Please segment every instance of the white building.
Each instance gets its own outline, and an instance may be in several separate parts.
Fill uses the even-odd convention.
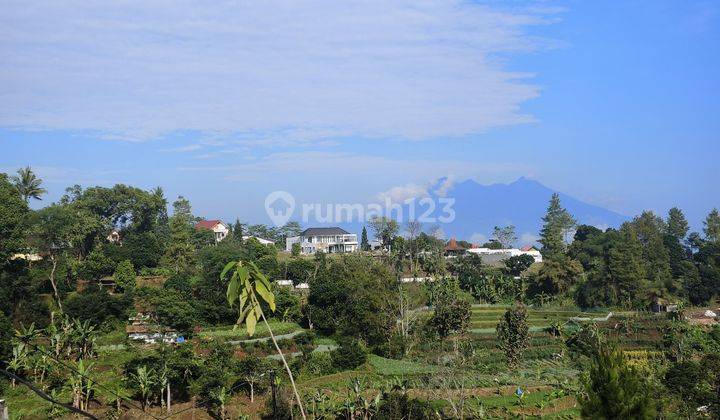
[[[249,239],[253,238],[257,240],[260,244],[265,245],[274,245],[274,243],[273,241],[258,237],[249,235],[246,235],[242,237],[243,241],[247,241]]]
[[[328,227],[326,228],[309,228],[302,232],[300,236],[287,238],[286,241],[286,251],[291,252],[293,244],[297,243],[300,244],[301,253],[306,254],[312,254],[316,252],[336,253],[355,252],[358,248],[357,234],[352,234],[338,227]]]
[[[542,262],[542,255],[538,250],[531,246],[526,246],[520,249],[513,248],[507,249],[474,248],[470,248],[465,252],[480,255],[484,262],[497,262],[512,257],[522,255],[529,255],[533,257],[536,263]]]
[[[196,223],[195,230],[206,229],[213,231],[215,237],[215,241],[218,242],[222,241],[229,233],[230,231],[229,227],[223,222],[220,220],[203,220]]]

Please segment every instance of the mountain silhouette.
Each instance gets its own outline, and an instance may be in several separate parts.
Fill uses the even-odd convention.
[[[436,203],[441,197],[454,198],[455,219],[448,223],[423,223],[425,231],[437,228],[446,239],[451,237],[477,243],[491,237],[494,226],[515,225],[518,238],[517,245],[533,244],[542,226],[542,218],[545,214],[552,194],[556,192],[537,181],[522,177],[508,184],[498,184],[485,185],[469,180],[456,183],[449,188],[441,188],[447,181],[444,177],[430,188],[430,196]],[[562,204],[577,220],[579,224],[589,224],[600,228],[617,227],[629,218],[613,211],[584,202],[569,195],[559,192]],[[364,224],[353,222],[333,224],[359,235]],[[416,202],[415,209],[416,218],[429,207]],[[432,215],[436,217],[442,215],[442,205],[438,203]],[[408,205],[403,205],[404,221],[407,221],[409,212]],[[405,226],[402,222],[400,229],[403,234]],[[444,190],[440,195],[438,190]]]
[[[545,214],[551,197],[555,191],[534,180],[522,177],[512,183],[483,185],[471,180],[460,182],[452,186],[444,196],[455,198],[454,208],[456,215],[455,220],[451,223],[439,225],[446,237],[453,237],[470,241],[480,239],[478,235],[491,236],[494,226],[515,225],[519,245],[533,241],[529,239],[538,234],[542,226],[542,218]],[[558,192],[562,204],[577,220],[579,224],[588,224],[602,228],[617,227],[629,218],[605,208],[584,202],[564,193]],[[437,184],[437,187],[446,181],[442,178]]]

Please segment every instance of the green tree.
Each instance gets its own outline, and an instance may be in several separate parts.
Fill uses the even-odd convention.
[[[531,276],[530,293],[534,295],[544,294],[553,295],[557,295],[565,293],[570,289],[570,287],[577,283],[583,271],[582,266],[579,262],[566,258],[555,260],[551,259],[543,262],[538,272]]]
[[[638,296],[640,291],[645,287],[646,281],[646,270],[642,260],[642,245],[638,238],[634,229],[629,226],[625,226],[621,231],[621,237],[617,245],[610,249],[608,259],[607,273],[609,282],[602,286],[607,288],[611,298],[609,304],[616,305],[627,303],[633,301]]]
[[[444,338],[453,333],[464,333],[470,325],[471,305],[467,298],[463,297],[457,280],[449,277],[435,282],[432,287],[431,298],[431,302],[434,312],[430,322],[436,332],[440,337]]]
[[[667,226],[661,218],[649,211],[645,211],[641,215],[636,217],[629,223],[633,228],[642,247],[642,257],[647,277],[650,282],[648,286],[652,288],[649,292],[658,296],[670,295],[676,287],[672,279],[669,255],[664,239]]]
[[[248,389],[251,403],[254,402],[254,397],[256,388],[262,377],[266,374],[270,367],[264,360],[256,356],[249,356],[239,361],[238,368],[239,372],[242,378],[248,385]]]
[[[583,418],[600,419],[654,419],[656,414],[655,401],[651,388],[633,368],[629,366],[621,350],[614,346],[601,345],[594,354],[588,377],[584,385],[584,392],[579,399]]]
[[[173,203],[174,211],[173,216],[170,217],[170,231],[171,239],[169,244],[161,261],[162,265],[171,269],[176,273],[186,272],[194,264],[195,248],[193,241],[193,236],[194,230],[192,225],[193,217],[191,213],[190,202],[181,196]]]
[[[27,203],[30,198],[41,200],[41,196],[47,192],[42,186],[41,188],[42,180],[36,176],[30,167],[21,168],[17,171],[17,175],[12,177],[13,184],[23,200]]]
[[[505,353],[508,366],[512,368],[518,364],[523,353],[528,347],[530,342],[527,311],[523,305],[519,304],[512,308],[508,309],[504,314],[503,318],[497,327],[498,347],[504,351]]]
[[[38,211],[33,214],[31,238],[36,248],[42,253],[48,256],[51,267],[48,277],[52,287],[58,306],[62,311],[62,305],[59,292],[56,274],[61,258],[72,251],[73,245],[82,240],[85,219],[77,212],[66,205],[53,204]]]
[[[10,256],[15,253],[22,251],[24,246],[24,226],[23,221],[28,211],[27,204],[21,200],[14,188],[7,179],[6,174],[0,173],[0,273],[4,270],[5,266],[10,263]]]
[[[515,231],[515,226],[511,225],[503,227],[494,226],[493,237],[502,245],[503,249],[507,249],[512,248],[513,244],[517,241],[517,237]]]
[[[382,345],[388,341],[396,325],[395,303],[398,299],[397,281],[389,267],[369,256],[351,254],[339,259],[330,259],[326,262],[319,261],[317,271],[310,283],[307,314],[314,327],[327,334],[337,333],[362,339],[371,347]]]
[[[272,341],[288,374],[302,417],[306,418],[301,399],[298,393],[291,370],[277,342],[260,303],[258,296],[268,305],[271,311],[275,312],[275,299],[270,282],[254,263],[244,263],[240,261],[231,261],[225,267],[220,275],[221,280],[225,280],[230,272],[229,281],[227,289],[227,298],[231,307],[237,305],[239,314],[238,323],[245,322],[247,332],[250,337],[254,334],[257,322],[262,319],[270,335]]]
[[[683,240],[687,235],[689,227],[688,223],[682,211],[678,207],[674,207],[669,210],[667,221],[667,229],[668,233],[679,240]]]
[[[519,276],[533,264],[535,260],[531,255],[523,254],[521,255],[513,256],[509,258],[504,261],[505,266],[508,273],[513,276]]]
[[[713,210],[709,213],[704,222],[704,226],[703,230],[705,234],[706,240],[714,242],[720,242],[720,213],[717,208],[713,208]]]
[[[364,225],[362,230],[361,237],[361,242],[360,246],[361,250],[365,251],[369,251],[370,249],[370,243],[369,245],[367,230],[365,226]]]
[[[234,225],[233,226],[232,232],[233,238],[237,243],[242,244],[243,242],[243,234],[244,236],[243,227],[244,225],[238,220],[240,219],[236,219],[236,221]]]
[[[399,226],[395,220],[384,216],[373,216],[369,222],[370,227],[372,230],[375,238],[379,240],[384,250],[391,245],[392,239],[398,234]]]
[[[118,287],[123,291],[129,291],[134,289],[136,285],[136,274],[132,262],[126,259],[117,266],[113,275],[113,279]]]
[[[300,255],[301,251],[301,247],[300,243],[296,243],[298,242],[294,243],[293,243],[291,247],[291,254],[293,257],[297,257]]]
[[[542,245],[541,253],[545,259],[554,259],[562,257],[566,250],[566,243],[565,236],[576,224],[575,220],[561,204],[559,195],[553,192],[546,214],[542,219],[544,223],[540,233],[541,237],[539,241]]]

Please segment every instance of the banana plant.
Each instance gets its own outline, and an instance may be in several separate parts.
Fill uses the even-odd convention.
[[[25,344],[19,343],[13,347],[12,352],[13,355],[12,359],[7,362],[7,366],[8,370],[12,371],[18,375],[23,371],[28,368],[28,356]],[[14,389],[16,387],[15,378],[11,378],[11,384]]]
[[[69,384],[72,391],[73,399],[73,407],[77,408],[81,410],[86,410],[91,396],[94,389],[93,381],[88,377],[95,366],[92,362],[87,362],[82,359],[77,361],[75,368],[75,373],[69,377]]]
[[[227,419],[226,412],[226,406],[230,396],[228,390],[224,386],[216,390],[212,391],[212,397],[216,400],[219,405],[220,410],[219,417],[223,420]]]
[[[141,366],[137,368],[135,373],[131,373],[130,378],[136,385],[141,397],[141,407],[143,412],[150,403],[150,397],[152,396],[157,380],[157,379],[154,369],[149,369],[145,366]]]
[[[231,307],[238,306],[239,316],[236,327],[244,322],[249,336],[254,335],[258,321],[262,320],[279,355],[289,377],[302,418],[306,420],[306,415],[289,366],[279,346],[262,309],[259,298],[269,306],[270,310],[274,312],[276,308],[274,295],[271,284],[267,278],[253,262],[233,261],[226,265],[220,275],[221,281],[225,281],[230,275],[227,290],[227,300]]]

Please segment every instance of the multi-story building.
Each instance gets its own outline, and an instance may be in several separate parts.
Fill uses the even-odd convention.
[[[303,231],[299,236],[286,238],[286,250],[291,253],[293,244],[298,243],[302,254],[312,254],[316,252],[337,253],[353,252],[358,250],[357,234],[352,234],[338,227],[323,227],[319,228],[309,228]]]

